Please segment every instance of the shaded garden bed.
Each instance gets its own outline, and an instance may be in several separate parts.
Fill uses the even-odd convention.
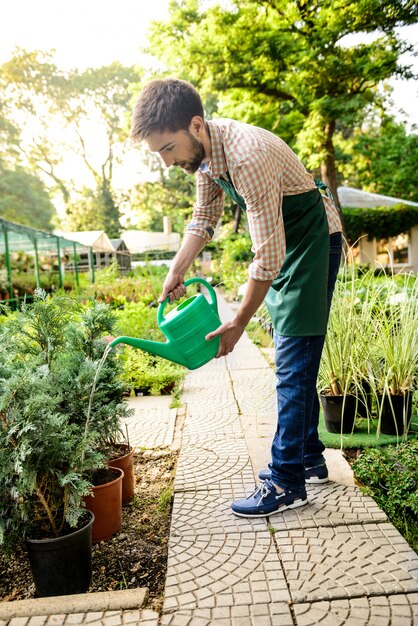
[[[135,455],[135,496],[131,503],[123,507],[123,518],[122,529],[109,541],[99,543],[93,546],[93,575],[89,592],[92,592],[149,587],[149,607],[160,612],[162,606],[167,564],[168,544],[171,516],[173,486],[176,461],[176,454],[165,451],[147,451]],[[23,545],[10,560],[6,561],[0,550],[0,601],[10,601],[36,597],[26,552]]]

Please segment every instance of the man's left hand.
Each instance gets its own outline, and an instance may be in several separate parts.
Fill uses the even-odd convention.
[[[220,346],[217,354],[215,358],[226,356],[235,349],[234,348],[244,331],[244,327],[243,327],[233,320],[228,322],[223,323],[220,327],[208,334],[205,338],[206,340],[210,340],[217,336],[221,336]]]

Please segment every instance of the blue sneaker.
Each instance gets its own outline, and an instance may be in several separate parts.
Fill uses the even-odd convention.
[[[329,482],[328,470],[326,464],[323,464],[309,468],[305,468],[305,483],[312,484],[318,484],[325,483]],[[268,468],[259,472],[259,479],[263,481],[271,479],[271,472]]]
[[[271,480],[266,480],[259,485],[251,495],[244,499],[237,500],[232,503],[231,509],[234,514],[241,517],[264,517],[288,509],[300,507],[307,503],[307,497],[305,488],[298,492],[287,489],[282,493],[278,494]]]

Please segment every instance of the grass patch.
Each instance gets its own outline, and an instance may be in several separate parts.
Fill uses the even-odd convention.
[[[318,430],[320,439],[327,448],[352,448],[359,449],[383,446],[391,444],[395,445],[401,441],[401,438],[397,438],[396,435],[389,435],[381,434],[377,438],[376,431],[378,419],[370,419],[370,434],[368,431],[368,419],[356,419],[355,424],[355,431],[351,434],[335,434],[327,431],[324,422],[323,414],[321,410]],[[418,437],[418,417],[416,414],[412,420],[411,431],[408,435],[408,439],[414,439]]]

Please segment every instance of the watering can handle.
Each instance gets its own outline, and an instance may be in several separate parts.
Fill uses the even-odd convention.
[[[216,294],[211,284],[204,279],[199,277],[195,277],[185,281],[184,285],[187,286],[193,283],[201,282],[208,290],[210,298],[210,302],[216,314],[218,314],[218,311]],[[159,326],[164,320],[164,310],[166,305],[169,301],[169,295],[164,301],[159,304],[157,315],[157,319]]]

